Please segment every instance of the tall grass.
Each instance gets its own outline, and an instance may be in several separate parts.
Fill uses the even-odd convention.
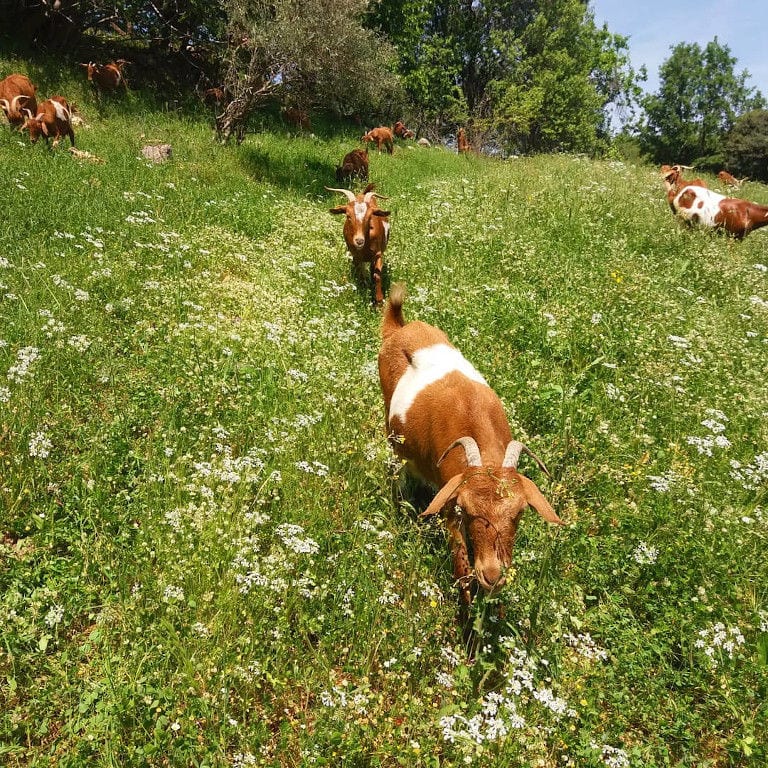
[[[77,130],[78,145],[105,161],[91,164],[0,131],[5,207],[0,255],[0,763],[11,766],[511,766],[761,766],[768,757],[768,628],[766,384],[768,297],[764,232],[738,242],[679,227],[670,215],[656,170],[566,156],[524,158],[504,162],[400,145],[393,156],[372,154],[371,175],[393,212],[387,272],[408,285],[405,315],[440,325],[500,393],[515,433],[547,460],[553,481],[526,466],[569,526],[555,532],[530,515],[520,528],[514,576],[497,601],[478,599],[470,619],[480,640],[475,655],[466,652],[443,531],[415,519],[420,497],[403,492],[385,438],[376,369],[379,316],[350,272],[338,221],[330,215],[334,165],[356,143],[357,135],[294,136],[268,120],[238,148],[215,145],[206,117],[167,112],[139,92],[98,107],[75,75],[39,81],[43,93],[63,92],[79,104],[86,126]],[[169,141],[175,150],[171,163],[148,165],[138,151],[149,140]],[[746,183],[743,195],[768,203],[768,188]]]

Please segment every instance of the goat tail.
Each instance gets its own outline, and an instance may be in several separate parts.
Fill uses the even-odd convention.
[[[382,338],[385,339],[400,328],[404,326],[405,322],[402,312],[402,307],[406,294],[405,283],[398,283],[393,285],[389,293],[389,299],[385,308],[381,328]]]

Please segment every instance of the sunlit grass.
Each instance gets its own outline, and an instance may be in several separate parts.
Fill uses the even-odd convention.
[[[138,94],[98,109],[75,77],[43,88],[73,94],[87,125],[77,131],[78,146],[105,160],[92,164],[0,132],[7,214],[0,223],[0,627],[0,756],[8,766],[155,765],[657,766],[762,765],[766,758],[768,659],[766,369],[768,342],[765,236],[759,231],[741,243],[682,228],[672,219],[655,169],[562,156],[497,161],[399,145],[393,157],[371,153],[371,176],[393,212],[387,271],[408,286],[405,315],[440,325],[501,394],[515,433],[546,460],[554,479],[530,471],[569,527],[555,532],[530,515],[522,524],[502,619],[492,601],[477,600],[471,619],[480,638],[470,658],[458,617],[446,543],[439,527],[416,521],[385,440],[376,366],[379,315],[351,275],[333,205],[334,167],[357,137],[290,136],[270,123],[238,147],[218,147],[205,120],[156,110]],[[172,162],[155,166],[139,158],[141,145],[151,140],[173,144]],[[750,183],[743,193],[766,203],[767,188]]]

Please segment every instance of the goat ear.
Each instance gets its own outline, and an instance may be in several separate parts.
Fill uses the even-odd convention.
[[[420,515],[420,517],[430,516],[440,512],[447,503],[457,496],[459,489],[464,481],[464,473],[452,477],[439,491],[427,508]]]
[[[390,216],[391,212],[378,209],[377,209],[373,211],[373,215],[377,216],[384,217]]]
[[[533,507],[540,516],[548,522],[564,525],[566,524],[560,519],[534,482],[520,474],[520,480],[525,498],[529,506]]]
[[[340,206],[333,208],[329,209],[329,213],[334,214],[345,214],[346,212],[346,206]]]

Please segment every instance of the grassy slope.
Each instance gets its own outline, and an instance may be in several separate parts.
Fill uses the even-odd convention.
[[[514,579],[503,595],[507,619],[494,622],[495,606],[478,600],[475,621],[487,644],[471,664],[463,650],[445,546],[439,527],[416,523],[407,504],[393,504],[394,470],[384,437],[375,363],[379,317],[348,273],[338,219],[328,215],[333,164],[355,143],[355,136],[291,137],[269,124],[239,147],[217,147],[204,120],[164,112],[139,93],[98,110],[76,74],[35,70],[42,93],[62,92],[78,103],[89,126],[78,131],[78,145],[106,160],[93,165],[0,132],[6,214],[0,222],[0,627],[0,758],[8,765],[340,765],[496,765],[763,765],[766,754],[768,622],[765,490],[767,317],[765,231],[739,243],[678,227],[668,212],[655,170],[569,157],[536,157],[503,163],[411,148],[372,158],[372,173],[394,214],[388,273],[409,286],[406,315],[441,325],[502,395],[514,428],[550,464],[552,484],[528,468],[570,527],[554,532],[530,514],[521,528]],[[175,160],[153,167],[137,159],[143,139],[170,141]],[[766,187],[748,183],[742,195],[768,203]],[[17,366],[30,346],[38,352],[25,374]],[[494,717],[486,695],[500,693]]]

